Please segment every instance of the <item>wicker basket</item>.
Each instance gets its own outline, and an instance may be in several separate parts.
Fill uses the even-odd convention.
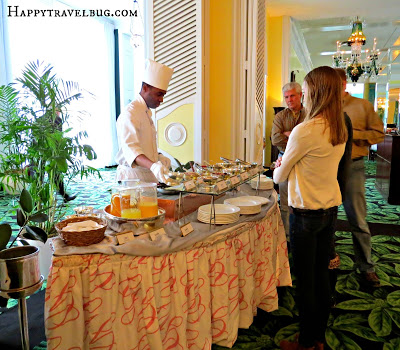
[[[107,227],[107,222],[100,218],[92,216],[81,216],[83,217],[70,218],[62,221],[56,224],[55,227],[58,233],[67,245],[76,246],[87,246],[93,244],[98,243],[102,241]],[[100,228],[88,231],[63,231],[63,228],[67,226],[69,223],[85,221],[87,220],[91,220],[96,222],[104,226]]]

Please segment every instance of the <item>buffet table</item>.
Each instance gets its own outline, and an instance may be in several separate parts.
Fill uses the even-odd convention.
[[[193,222],[194,232],[185,237],[173,237],[174,225],[166,229],[169,239],[172,233],[172,241],[165,245],[161,236],[160,242],[150,242],[158,247],[155,252],[170,251],[161,255],[146,256],[132,255],[127,251],[123,253],[111,248],[106,255],[99,246],[99,253],[81,253],[77,250],[64,249],[57,243],[46,290],[45,321],[48,349],[210,349],[212,342],[230,348],[237,338],[238,328],[249,328],[258,307],[266,311],[276,310],[278,306],[277,286],[290,286],[291,282],[285,235],[280,216],[276,193],[272,191],[268,194],[270,202],[261,214],[245,217],[241,222],[231,225],[218,225],[206,235],[200,230],[209,225],[196,222],[195,213],[187,218]],[[145,247],[144,241],[139,242],[139,247]]]

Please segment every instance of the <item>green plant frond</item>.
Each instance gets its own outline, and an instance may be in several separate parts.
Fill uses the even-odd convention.
[[[384,347],[383,345],[383,350],[396,350],[400,349],[400,337],[398,338],[390,339],[390,341],[389,342],[385,342]]]
[[[400,308],[387,308],[386,311],[387,313],[399,329],[400,327]]]
[[[375,332],[377,336],[382,336],[382,337],[386,336],[390,334],[392,330],[392,320],[389,315],[386,311],[386,309],[381,307],[378,307],[371,311],[370,316],[369,314],[368,321],[369,325],[374,332]]]
[[[360,298],[368,300],[375,300],[376,298],[372,295],[368,293],[356,290],[350,289],[345,289],[344,292],[350,295]]]
[[[380,243],[391,242],[392,240],[390,236],[380,235],[374,235],[376,236],[372,236],[371,239],[372,244],[376,243]]]
[[[333,322],[332,326],[333,328],[345,325],[358,325],[365,322],[365,323],[368,322],[368,318],[364,315],[360,313],[344,313],[346,314],[341,314],[339,315],[335,318],[331,317],[333,318]]]
[[[339,331],[333,331],[332,329],[328,328],[326,331],[325,335],[328,346],[332,349],[339,350],[362,350],[362,348],[352,339],[344,334],[343,332]]]
[[[391,305],[395,307],[400,307],[400,290],[397,290],[387,295],[387,302]]]
[[[376,300],[375,302],[371,302],[371,300],[357,299],[350,299],[352,300],[348,300],[338,303],[335,307],[339,309],[349,310],[358,311],[373,310],[376,306]]]

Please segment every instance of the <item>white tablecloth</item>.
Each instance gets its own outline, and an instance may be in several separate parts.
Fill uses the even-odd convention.
[[[64,256],[54,256],[46,290],[45,323],[48,349],[155,349],[210,349],[212,343],[231,347],[237,338],[238,328],[249,328],[258,307],[266,311],[272,311],[278,308],[277,286],[289,286],[291,282],[285,235],[278,206],[275,201],[263,219],[253,222],[245,222],[214,233],[205,240],[196,242],[191,248],[159,256],[135,256],[123,254],[87,254]]]

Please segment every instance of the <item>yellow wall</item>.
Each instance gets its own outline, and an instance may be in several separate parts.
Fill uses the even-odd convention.
[[[210,65],[209,108],[209,160],[213,162],[219,161],[219,156],[224,156],[229,157],[231,152],[231,115],[232,93],[231,89],[232,81],[232,19],[233,1],[229,0],[212,0],[210,3],[210,37],[209,41],[210,59]]]
[[[389,101],[388,112],[388,117],[387,122],[388,124],[392,124],[394,121],[394,115],[395,111],[396,101]]]
[[[268,57],[267,55],[268,73],[267,88],[266,121],[266,136],[265,159],[265,164],[270,164],[271,146],[270,137],[272,124],[274,117],[274,112],[273,107],[284,106],[282,103],[282,93],[281,89],[283,84],[282,79],[282,36],[283,16],[279,17],[267,17],[267,49]]]
[[[157,121],[158,141],[158,147],[164,151],[168,152],[172,156],[177,159],[183,164],[188,162],[194,160],[194,104],[186,104],[181,106],[176,109],[166,117],[161,119]],[[186,128],[187,137],[185,141],[182,145],[178,146],[173,146],[168,143],[165,139],[164,133],[167,126],[173,122],[180,123]]]

